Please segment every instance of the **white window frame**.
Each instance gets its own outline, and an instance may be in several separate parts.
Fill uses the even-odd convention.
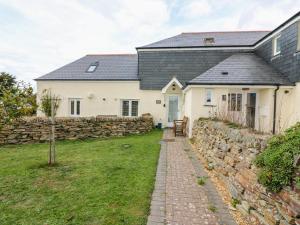
[[[69,115],[72,117],[77,117],[81,115],[82,109],[82,102],[80,98],[70,98],[68,99],[69,103],[68,102],[69,108],[68,106],[69,110]],[[74,101],[74,114],[72,114],[72,103],[70,102]],[[79,110],[79,114],[77,108],[77,107],[77,103],[78,101],[80,105]]]
[[[229,112],[242,112],[243,110],[243,94],[239,92],[229,92],[227,96],[228,100],[227,101],[228,107],[227,107]],[[235,96],[235,101],[234,108],[233,110],[232,103],[232,97],[233,93]],[[238,109],[238,95],[240,95],[240,100],[239,111]]]
[[[120,113],[122,117],[138,117],[139,115],[139,100],[137,99],[121,99],[120,104]],[[129,103],[129,107],[128,116],[124,116],[123,113],[123,103],[124,101],[128,101]],[[135,101],[138,103],[137,108],[137,114],[136,116],[132,116],[132,102]]]
[[[282,35],[278,35],[274,37],[273,42],[273,56],[276,56],[280,54],[281,52],[281,50],[278,50],[277,47],[277,43],[278,43],[281,36]]]
[[[97,67],[97,65],[90,65],[88,69],[87,68],[87,72],[91,73],[95,71]]]
[[[300,52],[300,20],[298,23],[298,31],[297,34],[298,32],[297,39],[297,51]]]
[[[213,89],[205,89],[205,105],[212,105],[213,99]],[[208,93],[210,93],[210,101],[208,101],[209,99]]]

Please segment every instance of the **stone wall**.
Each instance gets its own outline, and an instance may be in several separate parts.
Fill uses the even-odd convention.
[[[56,131],[55,135],[57,140],[72,139],[94,138],[103,137],[122,136],[130,134],[136,134],[148,132],[153,128],[153,118],[149,115],[141,117],[135,118],[107,117],[88,117],[84,118],[80,117],[76,118],[56,118]],[[0,131],[0,144],[16,144],[31,143],[44,142],[49,140],[49,122],[48,118],[36,117],[24,118],[17,120],[10,125],[5,125]]]
[[[287,188],[276,194],[267,192],[265,187],[259,184],[257,180],[258,170],[253,163],[255,156],[264,149],[270,136],[257,134],[250,132],[246,129],[237,129],[231,128],[222,122],[216,122],[208,120],[200,120],[194,122],[193,133],[193,142],[195,147],[207,163],[207,168],[213,170],[218,177],[224,181],[233,199],[237,199],[239,203],[236,208],[250,219],[253,224],[264,224],[273,225],[278,224],[282,225],[289,224],[300,224],[300,199],[298,194]]]

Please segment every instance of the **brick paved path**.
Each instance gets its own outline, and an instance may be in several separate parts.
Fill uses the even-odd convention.
[[[165,130],[162,142],[160,157],[157,172],[155,188],[154,192],[152,196],[151,211],[148,221],[148,225],[161,225],[165,224],[176,225],[198,225],[207,224],[211,225],[215,224],[230,225],[235,223],[229,213],[227,208],[219,196],[211,181],[207,178],[205,185],[201,186],[197,183],[198,177],[207,176],[201,165],[192,151],[188,143],[186,138],[180,137],[174,138],[171,130]],[[213,207],[216,211],[212,212]]]

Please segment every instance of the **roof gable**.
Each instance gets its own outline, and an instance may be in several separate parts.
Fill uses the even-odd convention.
[[[174,84],[176,84],[181,90],[183,87],[183,86],[178,80],[176,77],[173,77],[167,85],[162,89],[162,93],[165,94],[170,86]]]

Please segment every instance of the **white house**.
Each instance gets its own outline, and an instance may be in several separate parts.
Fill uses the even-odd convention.
[[[300,12],[272,31],[203,32],[195,33],[184,33],[141,47],[137,47],[137,54],[97,55],[87,55],[50,73],[36,79],[38,92],[37,97],[39,102],[44,89],[49,89],[61,98],[61,102],[58,115],[62,117],[107,115],[126,116],[139,116],[145,113],[151,113],[156,124],[160,123],[164,126],[172,126],[174,119],[179,119],[186,115],[189,119],[189,134],[191,134],[192,122],[200,117],[217,117],[239,123],[263,132],[279,132],[300,120]],[[38,115],[43,116],[40,111]]]

